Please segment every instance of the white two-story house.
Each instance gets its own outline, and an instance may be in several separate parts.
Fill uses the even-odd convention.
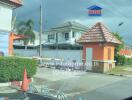
[[[85,26],[81,24],[74,21],[70,21],[63,23],[63,24],[56,27],[52,28],[49,30],[44,32],[45,35],[46,33],[47,37],[47,42],[46,40],[45,45],[53,45],[55,44],[62,45],[60,44],[65,45],[75,45],[76,43],[76,41],[79,37],[80,39],[80,36],[88,30],[88,27]]]
[[[22,5],[22,4],[21,0],[0,0],[0,52],[2,52],[5,54],[3,55],[8,55],[8,51],[9,41],[9,35],[11,31],[11,27],[12,17],[13,8],[14,9]]]
[[[87,31],[88,29],[89,28],[81,24],[74,21],[69,21],[67,22],[66,22],[56,27],[55,27],[43,32],[41,42],[44,46],[48,47],[52,46],[56,46],[56,44],[60,46],[67,46],[71,45],[73,46],[77,45],[76,42],[77,39],[81,37],[81,35]],[[31,47],[29,46],[35,47],[39,45],[39,32],[35,31],[34,31],[35,35],[35,39],[34,43],[30,43],[30,41],[27,45],[27,46]],[[18,40],[20,41],[15,41],[14,45],[17,46],[24,46],[23,40]]]

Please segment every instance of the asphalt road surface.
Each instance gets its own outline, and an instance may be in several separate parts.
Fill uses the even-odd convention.
[[[47,88],[58,91],[59,90],[63,91],[68,98],[70,98],[70,100],[122,100],[131,96],[132,96],[132,78],[117,76],[108,75],[102,74],[93,73],[87,72],[88,73],[80,72],[70,72],[58,71],[54,71],[51,69],[38,69],[38,72],[36,76],[35,76],[36,78],[34,82],[35,86],[39,89],[43,85],[45,85],[49,87]]]

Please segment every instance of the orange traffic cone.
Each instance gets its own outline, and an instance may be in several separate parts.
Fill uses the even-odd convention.
[[[25,67],[24,69],[24,73],[23,77],[22,86],[21,88],[23,92],[24,92],[28,91],[29,87],[28,89],[28,85],[27,72]]]

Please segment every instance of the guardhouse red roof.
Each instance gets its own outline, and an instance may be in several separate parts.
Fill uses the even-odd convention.
[[[121,44],[121,41],[120,41],[107,29],[108,28],[104,26],[106,25],[104,25],[100,22],[98,22],[98,23],[94,25],[91,29],[88,30],[88,32],[84,33],[78,41],[78,43],[93,43],[97,42],[95,43],[99,42],[100,43],[101,42],[108,43]]]

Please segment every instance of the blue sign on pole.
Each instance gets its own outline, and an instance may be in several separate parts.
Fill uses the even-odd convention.
[[[101,7],[94,5],[92,6],[91,6],[87,8],[88,10],[88,15],[91,16],[101,16],[102,14],[102,10],[101,12],[102,8]]]

